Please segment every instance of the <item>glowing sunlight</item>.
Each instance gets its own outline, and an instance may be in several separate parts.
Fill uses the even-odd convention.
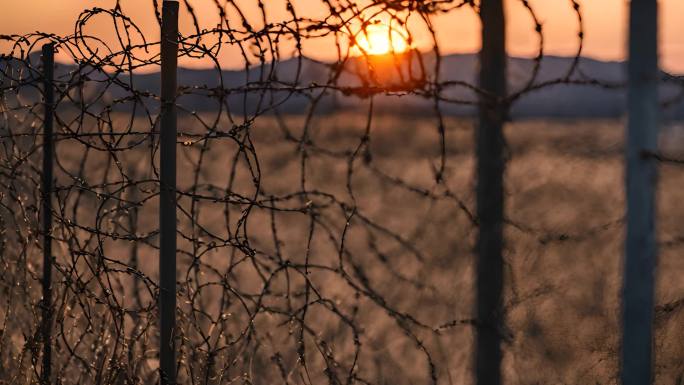
[[[356,43],[354,46],[356,54],[377,55],[382,55],[390,53],[401,53],[406,51],[409,47],[406,36],[399,31],[396,26],[391,27],[383,23],[375,23],[367,26],[364,31],[360,31],[356,37]]]

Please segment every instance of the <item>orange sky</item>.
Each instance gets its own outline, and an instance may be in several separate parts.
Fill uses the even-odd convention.
[[[0,9],[0,34],[22,34],[39,30],[65,35],[73,32],[75,19],[83,9],[91,7],[112,8],[115,0],[3,0]],[[626,15],[628,2],[624,0],[578,0],[582,6],[586,33],[584,55],[609,60],[622,60],[625,52]],[[530,0],[544,26],[547,53],[566,55],[574,53],[576,46],[577,23],[570,7],[570,0]],[[479,47],[479,30],[477,18],[471,9],[461,9],[435,17],[432,21],[436,31],[438,43],[443,53],[464,52],[476,52]],[[661,55],[663,69],[684,74],[684,0],[661,0]],[[528,16],[520,0],[507,0],[509,51],[512,55],[530,56],[534,54],[537,41]],[[142,29],[151,40],[159,33],[154,17],[151,0],[121,0],[123,9]],[[198,13],[202,27],[208,28],[217,24],[218,19],[214,0],[189,0]],[[323,59],[334,57],[334,51],[330,40],[318,39],[303,43],[306,54]],[[320,0],[292,0],[298,15],[319,18],[325,13]],[[426,28],[419,20],[410,20],[409,24],[416,40],[414,45],[420,48],[429,48],[431,43]],[[112,24],[111,19],[101,18],[89,24],[88,32],[104,38],[111,36]],[[256,0],[235,0],[252,24],[258,26],[260,22]],[[271,21],[285,20],[285,0],[265,0]],[[241,66],[237,51],[226,48],[220,55],[222,65],[228,67]],[[193,60],[186,60],[180,64],[192,66],[205,66],[209,63]],[[183,16],[180,27],[189,33],[189,18]],[[3,52],[7,49],[7,45],[0,45]]]

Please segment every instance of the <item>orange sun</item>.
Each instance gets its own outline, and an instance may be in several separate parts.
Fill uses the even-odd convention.
[[[367,26],[365,31],[361,31],[357,34],[355,47],[358,54],[375,55],[383,55],[391,53],[402,53],[408,49],[409,45],[406,37],[401,34],[396,28],[392,28],[384,23],[375,23]]]

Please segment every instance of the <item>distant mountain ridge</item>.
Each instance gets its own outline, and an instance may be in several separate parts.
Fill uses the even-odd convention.
[[[248,70],[224,70],[179,68],[179,87],[194,87],[194,94],[181,96],[178,101],[183,110],[196,111],[216,110],[219,106],[217,99],[209,90],[220,86],[229,91],[224,100],[224,107],[235,113],[253,113],[257,110],[269,113],[275,108],[283,114],[301,114],[309,110],[312,99],[318,97],[317,112],[322,113],[363,108],[368,103],[365,99],[330,90],[322,96],[320,87],[312,91],[306,88],[312,85],[325,85],[331,71],[330,64],[295,58],[259,67],[253,67]],[[592,85],[558,84],[527,93],[513,104],[511,115],[515,117],[555,117],[572,118],[595,117],[619,117],[625,114],[626,96],[624,88],[608,88]],[[434,112],[434,100],[422,96],[411,94],[401,96],[379,94],[374,97],[374,108],[381,112],[428,115]],[[441,57],[439,81],[465,82],[476,85],[478,62],[477,54],[454,54]],[[624,80],[625,66],[623,62],[603,61],[586,58],[580,58],[574,79],[580,79],[581,73],[610,84],[621,84]],[[472,104],[454,104],[440,101],[439,109],[446,115],[470,115],[474,113],[476,96],[468,87],[455,86],[443,91],[443,97]],[[565,77],[574,62],[575,57],[545,56],[541,61],[536,84]],[[533,59],[510,57],[509,62],[509,92],[516,92],[528,82],[536,65]],[[120,84],[132,84],[136,90],[158,94],[160,84],[159,73],[133,74],[132,80],[125,74],[118,74]],[[360,62],[364,58],[353,58],[347,62],[336,84],[347,87],[362,86],[362,79],[353,72],[366,65]],[[285,90],[263,93],[258,84],[259,79],[275,81],[275,85],[293,84],[303,90],[294,94]],[[119,86],[110,84],[104,103],[129,96],[130,92]],[[684,119],[684,100],[679,100],[666,109],[667,118]],[[671,84],[663,84],[660,95],[665,100],[678,94],[680,89]],[[96,89],[108,75],[101,73],[88,75]],[[74,70],[74,66],[59,64],[56,74],[63,75]],[[424,55],[429,73],[434,63],[428,55]],[[153,110],[157,108],[157,103],[151,99],[144,101]]]

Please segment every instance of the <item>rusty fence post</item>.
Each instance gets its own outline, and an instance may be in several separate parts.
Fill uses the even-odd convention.
[[[175,339],[176,317],[176,232],[177,228],[176,197],[176,160],[177,114],[175,103],[177,88],[178,19],[179,5],[177,1],[164,0],[162,12],[161,47],[161,108],[160,131],[160,194],[159,216],[160,242],[159,269],[160,281],[159,290],[160,346],[159,354],[160,360],[160,384],[165,385],[176,385],[176,354]]]
[[[42,46],[44,106],[43,145],[42,196],[43,265],[42,288],[42,296],[41,305],[42,309],[41,332],[43,347],[41,377],[40,381],[42,385],[49,385],[51,381],[52,336],[51,338],[52,320],[52,211],[51,197],[53,190],[53,162],[54,152],[53,121],[55,97],[54,92],[54,44],[49,43]]]

